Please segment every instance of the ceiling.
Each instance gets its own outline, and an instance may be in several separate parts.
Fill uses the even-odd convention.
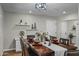
[[[41,13],[39,10],[35,9],[35,3],[5,3],[1,4],[2,6],[4,11],[6,12],[19,13],[28,14],[30,10],[32,11],[31,14],[38,15],[42,15],[55,16],[63,16],[63,13],[61,12],[66,11],[66,15],[73,13],[78,13],[78,6],[77,5],[79,4],[75,3],[47,3],[47,11],[45,12],[42,11]]]

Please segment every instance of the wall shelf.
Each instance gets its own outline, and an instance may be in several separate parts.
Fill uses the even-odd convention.
[[[37,31],[37,29],[28,29],[25,31]]]
[[[27,31],[37,31],[37,29],[31,29],[30,25],[24,24],[16,24],[16,26],[22,28],[20,29],[25,29]]]
[[[16,24],[16,26],[29,26],[31,25],[21,24]]]

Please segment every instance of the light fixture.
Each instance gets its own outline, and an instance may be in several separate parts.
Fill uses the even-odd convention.
[[[32,12],[30,9],[29,11],[30,15]]]
[[[64,14],[66,14],[66,11],[61,12]]]
[[[36,3],[35,6],[35,8],[41,11],[42,9],[42,11],[46,11],[46,6],[47,8],[46,3]]]

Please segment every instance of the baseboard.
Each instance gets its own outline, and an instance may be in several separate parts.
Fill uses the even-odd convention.
[[[14,50],[16,49],[14,48],[10,49],[3,49],[3,51],[7,51]]]

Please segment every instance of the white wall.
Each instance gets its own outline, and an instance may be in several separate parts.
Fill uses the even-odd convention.
[[[46,29],[49,34],[49,35],[56,36],[57,36],[57,31],[56,20],[47,20],[46,23]]]
[[[60,37],[65,38],[69,37],[67,35],[67,22],[66,21],[62,21],[60,24]]]
[[[67,28],[67,22],[66,21],[58,20],[57,23],[57,37],[60,38],[68,38],[67,31],[68,33]]]
[[[65,15],[61,17],[59,17],[59,21],[57,21],[57,28],[59,29],[57,33],[58,33],[58,37],[61,37],[63,35],[64,38],[67,38],[68,36],[68,31],[69,33],[68,28],[69,24],[68,26],[68,21],[72,20],[75,21],[78,19],[78,14],[76,13],[72,13],[74,14]],[[66,32],[66,33],[65,34],[65,32]]]
[[[2,55],[3,49],[3,12],[0,4],[0,55]]]
[[[77,23],[76,35],[76,44],[78,47],[79,50],[79,20]],[[78,17],[79,17],[79,16],[78,15]]]
[[[71,32],[71,29],[73,24],[76,25],[76,30],[74,34],[77,36],[73,38],[73,43],[75,43],[75,46],[76,44],[79,50],[79,10],[78,8],[78,13],[67,15],[63,17],[59,17],[59,21],[57,21],[57,27],[58,31],[57,29],[58,37],[59,37],[66,36],[63,38],[68,37],[69,32]],[[67,34],[63,35],[65,34],[60,32],[67,32]],[[59,24],[64,23],[61,25]],[[61,30],[61,28],[62,28],[62,29]],[[61,36],[61,35],[62,35],[63,36]]]
[[[79,4],[78,7],[78,19],[77,24],[76,35],[77,35],[76,40],[76,44],[78,47],[78,51],[79,49]]]
[[[68,24],[67,28],[68,32],[68,36],[70,33],[73,33],[74,36],[76,36],[76,30],[72,30],[73,26],[74,24],[75,26],[75,21],[77,20],[71,20],[69,21],[68,19],[67,24]],[[76,42],[76,37],[73,37],[72,42],[75,43],[76,43],[75,40]]]
[[[78,19],[78,13],[74,13],[67,15],[63,15],[63,17],[60,17],[60,20],[74,20]]]
[[[15,48],[15,44],[14,39],[17,35],[18,37],[18,32],[23,29],[19,29],[14,25],[18,24],[21,19],[23,20],[23,23],[26,22],[30,25],[34,23],[35,22],[36,22],[38,31],[45,32],[47,31],[47,25],[46,26],[47,22],[46,24],[47,20],[52,20],[51,23],[55,23],[53,22],[57,23],[55,22],[56,20],[54,18],[46,16],[47,17],[43,16],[32,15],[24,14],[20,14],[8,13],[6,12],[4,16],[4,49],[14,49]],[[34,32],[28,32],[25,34],[34,34]],[[51,29],[51,26],[50,27],[48,30]],[[54,30],[51,31],[54,32],[57,30],[54,31]],[[52,27],[53,29],[53,25]],[[55,26],[54,27],[55,29]]]
[[[17,35],[18,37],[18,33],[21,29],[22,31],[22,29],[16,27],[16,23],[17,25],[22,18],[24,24],[24,22],[26,22],[30,25],[34,23],[35,22],[36,22],[38,31],[43,32],[49,32],[50,35],[56,36],[60,38],[60,37],[67,38],[68,36],[68,22],[67,24],[68,20],[77,20],[78,16],[77,14],[73,14],[67,15],[63,17],[60,17],[57,19],[53,17],[43,16],[32,15],[24,14],[18,14],[10,13],[6,12],[4,16],[4,49],[14,49],[15,48],[15,44],[14,39]],[[29,31],[25,34],[35,34],[36,31],[30,31],[32,32]]]

